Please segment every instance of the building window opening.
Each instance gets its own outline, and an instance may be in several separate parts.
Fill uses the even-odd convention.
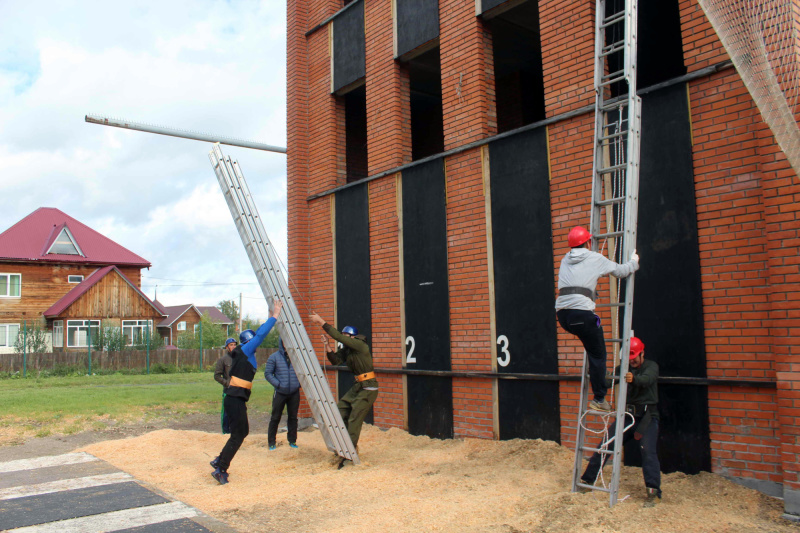
[[[537,2],[529,0],[501,13],[486,21],[492,37],[498,134],[545,119],[544,88],[538,6]]]
[[[411,131],[412,160],[416,160],[440,153],[444,151],[443,109],[441,75],[440,50],[436,47],[413,58],[406,63],[409,80]]]
[[[346,179],[348,183],[366,178],[368,174],[367,127],[366,98],[366,88],[364,84],[352,90],[343,96],[345,112],[345,137]]]

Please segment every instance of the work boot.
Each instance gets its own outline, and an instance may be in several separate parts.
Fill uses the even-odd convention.
[[[228,475],[227,471],[223,471],[218,468],[210,475],[221,485],[228,484]]]
[[[614,410],[611,406],[606,399],[598,400],[594,399],[589,404],[589,409],[597,411],[607,411],[609,412]]]
[[[215,469],[215,470],[219,468],[219,456],[217,456],[210,462],[210,466]]]
[[[660,502],[661,498],[661,491],[662,490],[648,487],[646,489],[646,501],[643,507],[653,507]]]

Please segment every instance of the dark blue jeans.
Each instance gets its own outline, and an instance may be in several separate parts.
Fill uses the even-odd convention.
[[[637,441],[641,450],[643,476],[646,487],[656,489],[660,492],[660,464],[657,453],[657,444],[659,428],[659,421],[652,418],[641,439]],[[594,452],[587,467],[581,478],[583,482],[590,485],[594,483],[600,470],[601,460],[601,454]],[[634,425],[623,433],[623,445],[633,438],[642,420],[641,416],[635,419]],[[616,441],[612,441],[609,447],[610,451],[615,448]],[[606,462],[612,462],[611,455]]]
[[[571,309],[562,309],[556,312],[559,323],[564,330],[578,337],[581,341],[587,353],[589,361],[589,373],[592,390],[595,400],[603,400],[607,394],[606,375],[606,368],[607,354],[603,331],[598,317],[591,311]]]

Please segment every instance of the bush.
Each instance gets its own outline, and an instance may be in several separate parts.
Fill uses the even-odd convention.
[[[29,329],[23,330],[21,329],[14,345],[14,348],[17,353],[23,353],[23,349],[28,353],[44,353],[49,350],[48,331],[42,320],[33,324]]]

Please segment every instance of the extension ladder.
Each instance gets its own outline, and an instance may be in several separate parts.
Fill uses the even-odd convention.
[[[329,450],[356,464],[361,463],[338,409],[291,294],[285,277],[280,268],[280,263],[265,230],[238,162],[224,156],[219,143],[215,143],[209,155],[211,163],[265,298],[271,303],[275,296],[285,303],[277,321],[277,328],[326,444]]]
[[[608,258],[619,263],[628,261],[635,249],[638,203],[639,159],[641,115],[641,100],[636,94],[636,60],[637,0],[597,0],[594,85],[596,94],[591,224],[592,250],[601,252],[607,242]],[[584,353],[572,486],[573,493],[580,488],[609,492],[611,507],[617,503],[621,466],[622,448],[621,443],[625,429],[627,385],[624,379],[619,379],[618,394],[614,400],[613,387],[609,389],[609,399],[613,401],[615,410],[613,414],[589,410],[587,405],[589,388],[587,357]],[[597,307],[611,308],[611,336],[605,341],[611,345],[615,369],[618,355],[622,377],[628,372],[629,352],[633,306],[634,274],[622,281],[610,276],[609,303],[598,303]],[[585,454],[600,452],[603,466],[610,457],[614,466],[609,486],[584,484],[581,479]],[[606,445],[598,447],[586,446],[586,420],[602,423],[608,435]],[[610,442],[616,442],[613,452],[606,448]],[[620,312],[622,319],[620,335]]]

